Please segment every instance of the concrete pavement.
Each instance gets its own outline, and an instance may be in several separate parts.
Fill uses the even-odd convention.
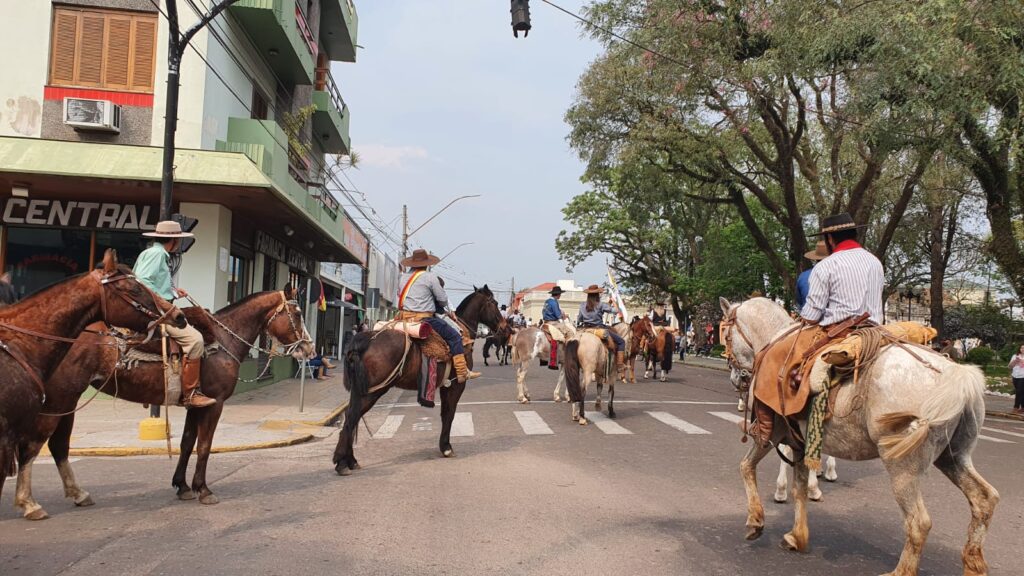
[[[880,462],[840,462],[838,483],[822,483],[826,501],[810,505],[811,549],[807,554],[786,553],[776,545],[791,523],[792,507],[770,503],[779,461],[771,456],[762,466],[760,493],[767,509],[767,528],[761,541],[743,541],[745,501],[737,467],[746,448],[730,415],[736,415],[732,390],[723,372],[678,365],[665,383],[647,381],[618,389],[615,422],[597,418],[585,428],[570,421],[568,405],[552,403],[553,373],[535,366],[527,377],[534,403],[516,404],[512,369],[491,366],[470,387],[460,405],[454,459],[442,459],[438,451],[439,411],[419,408],[412,393],[392,393],[364,418],[356,454],[364,468],[348,478],[336,477],[330,462],[336,435],[289,448],[218,455],[210,460],[211,487],[222,501],[214,507],[176,500],[168,483],[174,464],[163,457],[80,458],[74,464],[79,479],[98,504],[77,510],[63,496],[57,472],[44,461],[35,467],[36,496],[53,517],[42,523],[23,521],[10,507],[12,487],[9,482],[0,507],[0,573],[44,575],[196,574],[393,574],[577,575],[581,574],[766,575],[878,574],[892,570],[902,546],[902,521]],[[1024,519],[1019,463],[1024,453],[1024,424],[991,418],[975,453],[976,468],[1003,494],[985,547],[992,574],[1014,574]],[[925,498],[933,523],[920,574],[926,576],[958,574],[969,514],[964,498],[941,474],[931,473],[924,483]]]

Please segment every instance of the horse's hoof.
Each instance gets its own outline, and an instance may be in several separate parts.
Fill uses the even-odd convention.
[[[450,458],[454,456],[454,451],[450,448],[443,450],[442,453],[443,457],[448,458]]]
[[[751,541],[756,540],[762,536],[764,528],[763,526],[753,526],[748,528],[745,537],[746,540]]]
[[[580,418],[579,420],[579,424],[582,426],[586,426],[588,423],[588,421],[584,418]]]
[[[610,411],[608,414],[608,418],[611,419],[616,419],[617,416],[616,413]]]
[[[519,400],[517,401],[522,404],[526,404],[529,402],[525,397],[517,399]]]
[[[353,471],[347,466],[343,465],[335,469],[339,476],[349,476],[353,474]]]
[[[90,495],[86,494],[85,497],[80,500],[75,500],[75,505],[78,507],[84,507],[93,506],[95,503]]]
[[[189,490],[182,491],[177,494],[178,499],[184,501],[188,501],[196,499],[196,495],[193,491],[189,489]]]
[[[838,478],[837,474],[831,473],[833,474],[827,473],[823,476],[826,481],[827,481],[831,483],[837,482]]]
[[[35,521],[44,520],[49,518],[48,513],[44,509],[40,507],[24,515],[24,518],[28,520]]]
[[[777,503],[782,504],[786,503],[788,499],[788,497],[784,495],[780,497],[780,496],[776,494],[777,495],[773,495],[773,501]]]
[[[554,396],[554,401],[555,403],[559,403],[561,402],[561,398],[558,396]]]
[[[806,545],[801,545],[797,540],[795,536],[791,532],[785,534],[780,545],[785,550],[797,552],[802,552],[806,550]]]
[[[362,468],[361,464],[357,463],[359,462],[354,462],[351,467],[352,470],[361,470]]]
[[[667,380],[667,378],[665,377],[661,377],[660,380],[660,382],[666,382]]]
[[[199,501],[201,504],[208,505],[214,505],[219,503],[219,500],[213,493],[200,496]]]
[[[809,494],[808,497],[811,501],[818,502],[822,502],[824,498],[822,493],[823,492],[819,491],[813,494]]]

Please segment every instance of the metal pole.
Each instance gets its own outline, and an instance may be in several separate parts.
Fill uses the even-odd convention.
[[[167,16],[169,29],[168,40],[168,63],[167,90],[165,106],[165,120],[159,219],[163,221],[170,220],[172,205],[173,171],[174,165],[176,124],[177,120],[180,71],[182,55],[182,47],[177,10],[176,1],[167,1]]]
[[[405,259],[408,255],[408,214],[407,205],[403,205],[403,224],[402,247],[402,252],[401,256],[400,261]]]

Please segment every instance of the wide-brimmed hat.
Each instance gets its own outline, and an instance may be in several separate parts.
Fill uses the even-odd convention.
[[[412,255],[400,261],[400,264],[405,267],[416,268],[431,266],[440,262],[440,259],[427,251],[423,249],[417,249],[413,251]]]
[[[565,292],[564,291],[561,286],[555,286],[555,287],[551,289],[549,293],[553,296],[557,296],[562,294]]]
[[[179,223],[175,221],[161,221],[156,224],[154,231],[143,233],[143,236],[157,238],[187,238],[194,237],[193,233],[183,231]]]
[[[847,230],[857,229],[865,227],[867,225],[857,225],[853,218],[847,211],[836,215],[826,217],[822,222],[821,230],[810,236],[818,236],[831,233]]]
[[[815,261],[819,261],[829,256],[827,246],[823,240],[818,240],[815,249],[805,253],[804,257],[809,260]]]
[[[584,293],[589,294],[601,294],[605,291],[602,288],[595,284],[594,284],[587,287],[584,291]]]

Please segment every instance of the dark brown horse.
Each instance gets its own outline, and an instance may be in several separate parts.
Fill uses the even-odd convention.
[[[157,324],[168,322],[183,328],[186,320],[182,312],[138,282],[127,268],[118,264],[115,250],[107,250],[103,260],[103,268],[73,277],[40,291],[18,303],[0,310],[0,428],[0,492],[7,476],[30,465],[32,459],[25,447],[25,440],[32,434],[38,414],[60,409],[46,391],[44,383],[69,351],[74,341],[90,323],[102,320],[139,331],[153,330]]]
[[[511,351],[510,341],[513,334],[513,328],[506,322],[501,324],[496,332],[492,335],[486,338],[483,351],[484,362],[485,366],[489,365],[487,361],[489,357],[489,351],[492,347],[496,349],[495,355],[499,362],[499,366],[508,365]]]
[[[338,475],[348,475],[360,467],[352,452],[359,420],[392,386],[408,390],[417,390],[422,365],[420,344],[412,339],[407,350],[406,336],[396,330],[384,330],[377,332],[366,332],[356,335],[345,357],[345,386],[351,393],[344,423],[333,458]],[[491,290],[486,285],[467,296],[456,310],[457,317],[473,331],[480,322],[495,332],[504,323]],[[444,457],[454,456],[450,441],[450,432],[457,405],[466,385],[459,383],[453,376],[448,386],[440,386],[442,429],[438,445]],[[467,364],[472,367],[472,349],[466,352]],[[439,365],[438,379],[442,378],[444,367]]]
[[[207,345],[216,342],[221,348],[203,359],[201,389],[217,403],[205,408],[188,410],[181,439],[179,459],[172,481],[180,500],[192,500],[198,494],[200,502],[213,505],[217,500],[206,483],[206,470],[214,434],[225,402],[233,393],[237,382],[240,359],[246,358],[253,343],[263,332],[292,350],[292,355],[301,360],[315,353],[303,322],[301,309],[281,291],[269,291],[252,295],[211,315],[199,307],[190,307],[183,310],[189,322],[201,332]],[[90,384],[107,393],[132,402],[160,405],[164,402],[163,362],[141,362],[127,370],[120,368],[110,377],[119,359],[118,343],[113,336],[89,333],[82,336],[47,382],[48,409],[36,419],[33,435],[24,441],[21,452],[28,458],[18,479],[18,496],[16,504],[28,519],[43,519],[47,514],[31,495],[31,464],[45,442],[48,446],[64,483],[65,494],[79,506],[92,505],[89,493],[79,487],[68,460],[70,438],[75,418],[75,405]],[[191,488],[185,479],[188,462],[198,440],[196,468]]]
[[[657,378],[662,382],[666,382],[667,374],[671,369],[673,361],[674,343],[674,337],[673,333],[667,330],[662,330],[658,336],[652,340],[647,349],[646,362],[647,364],[644,377],[649,379],[652,375]],[[661,373],[659,379],[658,372],[659,367]]]
[[[628,368],[627,375],[630,383],[636,384],[635,371],[635,361],[638,356],[644,361],[646,361],[647,350],[655,338],[655,334],[652,322],[648,316],[635,316],[629,324],[629,328],[631,336],[629,340],[629,345],[626,351],[626,364]]]

